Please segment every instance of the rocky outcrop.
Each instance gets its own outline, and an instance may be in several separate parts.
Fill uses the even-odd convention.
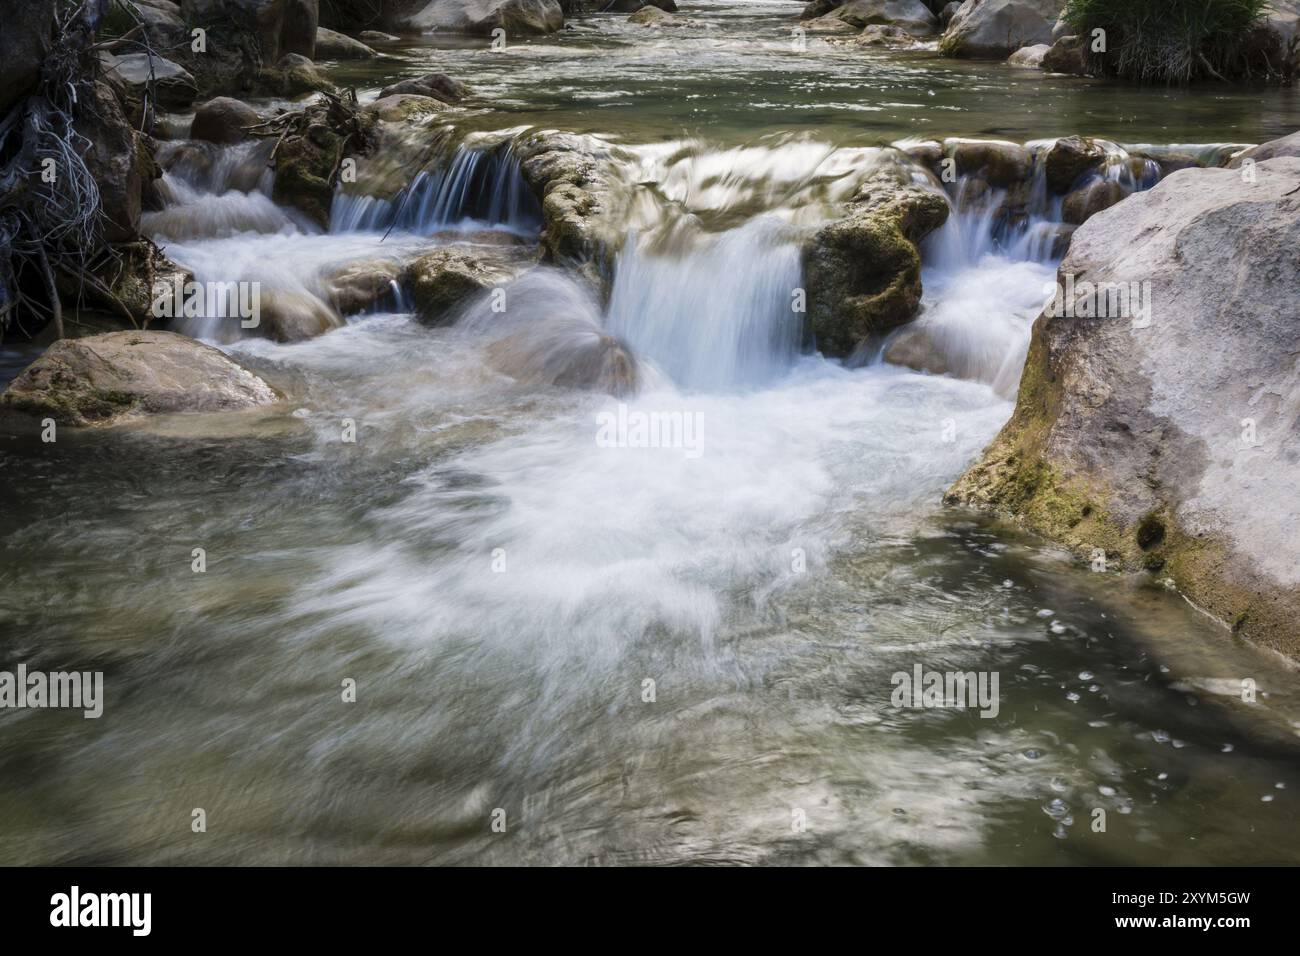
[[[368,59],[378,57],[377,52],[364,43],[338,32],[321,27],[316,34],[314,59],[325,60]]]
[[[1286,156],[1258,162],[1254,183],[1234,169],[1185,169],[1091,219],[1076,232],[1058,277],[1074,291],[1036,321],[1015,412],[991,446],[950,491],[948,500],[995,509],[1094,560],[1103,552],[1110,567],[1145,568],[1167,578],[1195,602],[1249,640],[1300,657],[1300,495],[1300,462],[1294,439],[1300,428],[1300,324],[1295,311],[1300,285],[1300,158]]]
[[[245,409],[277,401],[277,394],[264,381],[216,349],[175,333],[155,331],[125,331],[58,341],[11,383],[0,399],[0,407],[76,426],[112,424],[138,414]]]
[[[344,323],[340,315],[324,301],[309,292],[285,289],[264,289],[260,293],[257,325],[253,327],[255,334],[280,342],[296,342],[316,337],[334,329],[342,327]]]
[[[1022,47],[1051,42],[1051,32],[1064,4],[1064,0],[965,0],[950,22],[939,44],[939,52],[950,57],[1004,59]]]
[[[277,202],[295,207],[323,228],[327,226],[341,159],[345,148],[354,156],[365,156],[374,149],[378,141],[378,117],[374,111],[359,109],[341,98],[326,96],[301,110],[281,116],[274,122],[290,127],[278,143],[274,153],[275,178],[272,198]]]
[[[453,318],[457,308],[479,295],[512,281],[535,263],[535,255],[530,251],[519,247],[471,245],[464,243],[440,248],[417,259],[406,269],[405,278],[419,320],[429,324],[443,323]]]
[[[1077,135],[1057,139],[1047,150],[1043,160],[1048,188],[1055,194],[1064,194],[1086,173],[1098,169],[1106,161],[1106,151],[1094,141]]]
[[[864,342],[914,318],[921,298],[921,260],[916,244],[945,221],[950,207],[941,194],[910,182],[905,175],[887,168],[865,182],[849,205],[848,216],[818,229],[803,249],[803,260],[809,327],[821,352],[835,356],[848,356]]]
[[[262,122],[259,115],[251,106],[239,100],[227,97],[216,97],[199,106],[195,113],[190,134],[192,139],[219,144],[237,143],[247,139],[249,135],[245,130]]]
[[[926,36],[938,31],[938,22],[933,13],[919,0],[850,0],[838,9],[837,17],[855,27],[866,27],[871,25],[894,26],[914,36]]]

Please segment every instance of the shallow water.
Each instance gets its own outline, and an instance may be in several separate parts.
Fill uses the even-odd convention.
[[[408,52],[412,74],[450,57],[474,58],[474,85],[554,123],[621,136],[663,202],[640,208],[604,308],[575,277],[545,269],[514,285],[506,317],[476,304],[452,327],[427,328],[403,313],[353,317],[346,327],[297,345],[244,337],[224,346],[288,396],[286,403],[252,414],[171,416],[105,430],[64,431],[53,445],[23,431],[0,436],[0,667],[103,669],[108,697],[101,720],[56,711],[0,711],[0,862],[1155,864],[1300,862],[1292,825],[1300,772],[1300,700],[1293,672],[1238,642],[1153,578],[1101,573],[989,519],[941,506],[941,495],[1011,414],[1003,367],[1017,370],[1051,262],[1026,245],[995,242],[977,215],[956,218],[926,247],[926,316],[971,363],[967,381],[874,363],[853,369],[803,351],[789,305],[798,231],[872,154],[831,149],[919,132],[900,106],[867,128],[835,106],[825,129],[814,115],[756,106],[776,94],[805,101],[819,71],[775,47],[752,65],[798,6],[761,5],[755,19],[734,2],[689,11],[719,24],[681,77],[663,76],[662,49],[631,46],[613,17],[580,21],[572,32],[499,55],[426,44]],[[207,234],[159,235],[173,255],[212,278],[252,277],[316,294],[336,265],[446,240],[415,231],[321,233],[274,213],[253,233],[227,234],[228,212],[270,202],[258,193],[197,198],[213,210]],[[926,133],[978,132],[1000,109],[1021,139],[1080,129],[1055,125],[1104,111],[1113,94],[1071,81],[1035,80],[1088,103],[1064,118],[1032,98],[1042,120],[1005,104],[1024,95],[999,64],[955,65],[910,52],[861,67],[880,88],[925,81],[952,110],[925,110]],[[637,357],[643,388],[630,398],[527,383],[498,372],[493,342],[550,323],[550,345],[602,333],[619,336]],[[1230,97],[1215,126],[1200,124],[1203,95],[1180,94],[1125,123],[1153,142],[1224,141],[1288,121],[1286,93],[1264,107]],[[894,708],[892,675],[922,668],[998,673],[999,712]],[[695,429],[667,447],[622,447],[602,439],[602,421],[641,414],[675,416]],[[662,90],[631,107],[610,97],[598,115],[566,106],[622,75],[648,77],[657,56]],[[750,148],[766,129],[809,133],[786,146]],[[817,153],[826,184],[790,174]],[[681,85],[723,90],[716,99],[688,100]],[[483,128],[515,126],[519,117],[482,116]],[[190,831],[193,808],[207,811],[207,833]],[[560,51],[588,46],[585,71]],[[207,550],[207,571],[191,571],[194,547]],[[6,378],[26,356],[0,352]],[[1253,704],[1240,699],[1245,678],[1260,690]],[[344,680],[356,680],[356,703],[341,700]],[[694,141],[657,151],[659,136]]]

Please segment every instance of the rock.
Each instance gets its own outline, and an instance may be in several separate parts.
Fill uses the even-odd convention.
[[[669,13],[675,13],[678,8],[674,0],[614,0],[606,5],[602,3],[599,7],[599,12],[606,13],[634,13],[648,6],[654,7]]]
[[[959,175],[976,177],[994,188],[1007,188],[1028,182],[1032,166],[1032,157],[1029,150],[1022,145],[1006,141],[951,138],[944,141],[944,153],[955,160],[956,171]]]
[[[385,122],[403,122],[441,111],[446,108],[446,104],[432,97],[408,94],[396,94],[383,97],[368,105],[365,109]]]
[[[392,291],[394,283],[400,284],[406,270],[400,261],[388,259],[379,259],[349,263],[338,270],[326,280],[331,304],[342,315],[347,316],[361,313],[371,308]]]
[[[1036,44],[1031,46],[1024,47],[1012,54],[1007,61],[1009,65],[1020,68],[1035,69],[1040,68],[1044,57],[1050,48],[1048,44]]]
[[[432,324],[445,322],[452,318],[457,308],[477,296],[512,281],[533,263],[531,253],[508,247],[487,247],[458,244],[438,249],[415,260],[406,271],[406,283],[414,303],[417,317],[421,322]]]
[[[1227,164],[1228,168],[1236,169],[1241,167],[1246,160],[1252,160],[1258,162],[1283,156],[1300,156],[1300,131],[1284,137],[1251,147],[1234,154]]]
[[[807,20],[820,19],[837,10],[843,5],[844,0],[811,0],[803,9],[800,15],[800,20]]]
[[[365,30],[357,34],[358,40],[365,44],[372,47],[378,45],[388,45],[402,42],[402,38],[392,34],[371,30]]]
[[[21,3],[8,5],[4,15],[4,29],[0,31],[0,117],[7,116],[13,105],[30,94],[35,88],[39,79],[45,52],[49,47],[53,38],[55,0],[25,0]]]
[[[105,241],[111,243],[131,241],[138,237],[145,180],[160,176],[142,136],[133,129],[111,87],[102,80],[94,83],[86,103],[79,105],[74,129],[90,143],[82,156],[98,187],[103,216],[102,222]]]
[[[1094,180],[1083,185],[1066,195],[1062,202],[1062,220],[1067,223],[1082,224],[1097,213],[1114,205],[1128,194],[1118,182],[1106,180]]]
[[[860,34],[853,38],[851,42],[857,46],[901,45],[906,46],[915,45],[918,41],[916,37],[900,26],[873,24],[865,27]]]
[[[354,157],[369,155],[378,145],[378,118],[374,110],[352,108],[341,100],[315,102],[290,115],[285,121],[292,124],[294,130],[278,142],[274,159],[275,174],[272,197],[277,203],[294,206],[323,228],[327,228],[336,183],[334,179],[344,144]]]
[[[1048,189],[1055,194],[1065,194],[1084,173],[1100,168],[1106,162],[1106,151],[1093,140],[1075,135],[1058,139],[1047,150],[1044,160]]]
[[[914,318],[921,298],[920,256],[915,244],[946,221],[949,206],[941,194],[907,181],[905,172],[883,171],[868,180],[850,205],[847,217],[822,227],[804,246],[803,261],[809,324],[818,348],[829,356],[847,356],[868,339]]]
[[[183,19],[179,5],[168,0],[134,0],[135,16],[127,18],[123,25],[128,29],[134,26],[136,16],[143,25],[145,35],[155,50],[165,52],[187,43],[191,39],[189,31]]]
[[[556,0],[431,0],[418,12],[404,19],[411,29],[486,34],[497,28],[504,28],[508,35],[543,34],[559,30],[563,25],[563,13]]]
[[[1258,163],[1255,183],[1228,169],[1185,169],[1090,220],[1076,232],[1059,275],[1101,284],[1149,283],[1149,325],[1127,319],[1041,316],[1036,324],[1014,415],[982,457],[950,490],[948,500],[993,508],[1090,558],[1103,551],[1112,567],[1159,569],[1195,603],[1246,639],[1296,658],[1300,651],[1300,494],[1300,462],[1294,438],[1300,425],[1300,393],[1296,364],[1300,340],[1295,304],[1300,298],[1300,157],[1280,157]]]
[[[313,294],[303,291],[268,288],[261,288],[257,326],[252,327],[256,334],[280,342],[295,342],[315,337],[345,325],[340,316],[328,305]]]
[[[628,348],[617,339],[579,322],[559,318],[529,325],[490,344],[486,350],[489,364],[498,371],[530,386],[552,386],[601,391],[617,396],[633,395],[640,385],[637,363]]]
[[[622,231],[605,219],[610,203],[610,185],[603,166],[608,160],[609,146],[591,137],[548,131],[538,131],[515,140],[513,149],[520,162],[521,174],[541,202],[543,219],[541,242],[549,261],[577,267],[591,265],[595,273],[605,276],[611,274],[616,249],[623,239]]]
[[[271,68],[264,68],[258,76],[262,88],[273,90],[284,96],[298,96],[309,93],[332,89],[333,85],[315,63],[306,57],[298,54],[286,54]]]
[[[821,33],[825,32],[842,33],[852,33],[856,28],[844,21],[833,15],[827,15],[802,21],[800,27],[807,32]]]
[[[1063,12],[1053,26],[1051,33],[1051,43],[1054,43],[1062,38],[1071,34],[1071,27],[1064,18]]]
[[[1022,47],[1051,42],[1052,28],[1064,5],[1064,0],[965,0],[950,22],[939,44],[939,51],[942,55],[964,58],[1004,59]]]
[[[628,23],[651,26],[663,24],[674,19],[670,14],[655,6],[647,4],[641,7],[628,17]]]
[[[165,109],[182,110],[190,106],[197,95],[197,85],[193,76],[180,65],[170,60],[144,53],[132,53],[118,56],[106,51],[100,51],[99,58],[105,71],[114,74],[125,86],[130,97],[141,100],[152,74],[157,104]]]
[[[244,128],[259,124],[261,119],[257,112],[249,105],[239,100],[227,97],[216,97],[197,107],[189,138],[219,144],[229,144],[243,141],[249,137]]]
[[[320,26],[316,34],[314,59],[321,60],[370,59],[378,56],[375,50],[365,44],[346,35]]]
[[[1055,41],[1043,58],[1041,68],[1045,71],[1054,73],[1076,75],[1088,75],[1089,71],[1084,57],[1085,39],[1078,36],[1065,36]]]
[[[276,402],[277,395],[264,381],[216,349],[175,333],[156,331],[122,331],[57,342],[11,383],[0,399],[0,406],[23,413],[50,418],[63,425],[110,425],[130,415],[244,409]]]
[[[315,55],[316,34],[319,23],[319,0],[181,0],[181,12],[186,23],[202,27],[222,38],[225,44],[235,44],[237,34],[248,34],[257,45],[262,63],[275,63],[288,53],[310,58]]]
[[[417,95],[436,99],[444,103],[452,104],[460,101],[470,94],[471,90],[467,85],[444,74],[430,73],[419,77],[403,80],[382,89],[379,95],[380,98],[403,94]]]
[[[953,0],[942,7],[941,11],[937,15],[941,27],[946,30],[954,16],[955,16],[962,4],[959,0]]]
[[[856,27],[879,25],[896,27],[914,36],[926,36],[938,31],[938,20],[920,0],[850,0],[838,9],[837,17]]]

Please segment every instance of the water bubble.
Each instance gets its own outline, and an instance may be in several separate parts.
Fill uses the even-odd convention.
[[[1267,794],[1261,797],[1261,802],[1272,802],[1274,799],[1274,795],[1270,794]]]
[[[1154,741],[1161,744],[1169,742],[1170,738],[1170,734],[1164,730],[1156,730],[1151,732],[1151,736]]]
[[[1055,612],[1051,609],[1040,609],[1037,613],[1038,618],[1044,618],[1051,617]]]
[[[1286,784],[1283,782],[1278,782],[1274,785],[1277,790],[1282,790],[1286,789]]]
[[[1091,681],[1094,677],[1093,673],[1085,670],[1079,673],[1078,679],[1082,681]]]
[[[1013,587],[1013,580],[1007,579],[1002,582],[1002,587],[1005,589],[1009,589]]]
[[[1157,775],[1157,779],[1163,781],[1168,778],[1168,772],[1161,772]]]
[[[1039,750],[1031,747],[1023,752],[1025,757],[1032,760],[1038,759],[1042,756],[1042,752]]]
[[[1066,695],[1066,699],[1072,702],[1077,702],[1080,698],[1080,694],[1073,692],[1068,692]]]
[[[1224,743],[1221,748],[1221,753],[1228,753],[1233,752],[1235,748],[1233,744],[1229,743]]]
[[[1098,788],[1099,793],[1104,796],[1114,796],[1117,791],[1112,787],[1105,785],[1100,785]]]
[[[1049,627],[1049,629],[1053,634],[1060,635],[1066,633],[1067,627],[1058,621],[1053,621]]]

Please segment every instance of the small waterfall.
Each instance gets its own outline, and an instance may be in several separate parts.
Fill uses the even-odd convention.
[[[788,368],[796,357],[800,343],[803,316],[792,309],[792,293],[802,282],[798,247],[785,223],[762,216],[734,230],[697,240],[693,246],[673,254],[653,251],[635,235],[629,237],[619,257],[606,323],[610,332],[629,344],[640,359],[651,361],[681,387],[710,390],[762,384]]]
[[[535,235],[541,227],[540,205],[520,172],[519,161],[508,148],[474,149],[461,146],[443,168],[421,172],[391,200],[342,192],[335,193],[331,211],[331,232],[385,232],[391,228],[423,236],[462,225],[502,227],[523,235]]]

